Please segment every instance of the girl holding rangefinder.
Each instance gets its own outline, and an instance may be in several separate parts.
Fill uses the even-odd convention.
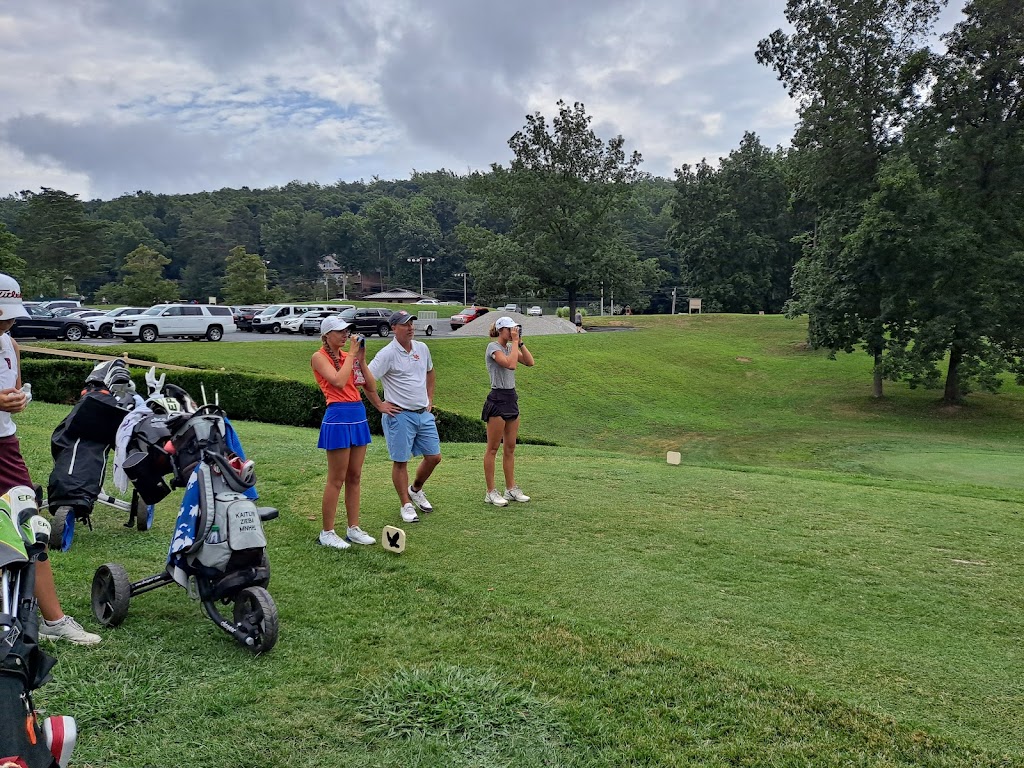
[[[487,445],[484,457],[484,471],[487,490],[484,501],[499,507],[507,506],[510,501],[527,502],[531,499],[524,494],[515,481],[514,456],[519,426],[518,398],[515,387],[515,371],[519,364],[534,366],[534,358],[520,335],[521,328],[510,317],[501,317],[492,326],[489,334],[492,339],[486,350],[486,364],[492,386],[482,410],[482,419],[487,424]],[[495,482],[495,465],[498,449],[503,443],[502,466],[505,482],[505,490],[503,494],[497,490]]]
[[[353,543],[372,545],[377,541],[359,528],[361,470],[371,438],[365,410],[358,387],[375,388],[376,384],[366,364],[364,340],[351,332],[350,324],[333,314],[321,322],[321,347],[312,355],[311,363],[316,381],[326,399],[327,407],[321,426],[318,447],[327,451],[328,473],[322,501],[322,528],[318,543],[327,547],[346,549]],[[337,508],[342,488],[344,492],[348,534],[343,539],[334,531]]]

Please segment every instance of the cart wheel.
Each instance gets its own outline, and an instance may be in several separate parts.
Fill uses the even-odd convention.
[[[278,615],[275,602],[267,590],[261,587],[247,587],[239,592],[235,599],[233,612],[234,620],[237,625],[251,627],[253,644],[244,646],[254,654],[265,653],[272,649],[278,638]]]
[[[48,548],[66,552],[71,548],[76,518],[72,507],[62,506],[55,510],[51,524],[51,531]]]
[[[126,571],[120,564],[109,563],[99,567],[95,573],[92,585],[92,604],[94,616],[104,627],[118,627],[127,616],[131,594],[131,584]]]
[[[137,491],[133,491],[132,504],[132,513],[135,517],[137,530],[142,531],[147,531],[151,529],[153,521],[155,505],[146,505]]]

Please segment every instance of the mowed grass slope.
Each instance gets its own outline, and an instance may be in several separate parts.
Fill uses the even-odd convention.
[[[134,599],[126,624],[96,649],[62,648],[58,677],[41,695],[50,711],[72,711],[81,719],[83,760],[95,765],[1024,765],[1021,635],[1020,462],[1015,456],[1021,397],[1011,390],[952,413],[935,407],[935,395],[891,386],[888,403],[871,403],[866,358],[831,360],[801,349],[802,327],[778,318],[668,318],[645,330],[532,340],[540,364],[520,376],[525,432],[559,442],[559,447],[520,446],[519,477],[535,501],[503,512],[482,504],[481,445],[448,445],[430,494],[439,511],[409,529],[409,551],[399,558],[375,548],[335,554],[314,546],[324,469],[313,431],[240,423],[245,446],[257,458],[263,499],[282,508],[282,519],[268,525],[274,574],[271,590],[281,608],[282,642],[269,656],[253,660],[214,627],[182,590],[168,588]],[[102,561],[122,561],[135,579],[157,571],[165,555],[175,509],[164,501],[151,534],[125,530],[113,510],[97,509],[97,531],[79,531],[73,551],[56,557],[59,585],[69,611],[87,619],[90,574]],[[485,392],[482,339],[430,343],[439,372],[438,404],[473,415]],[[216,350],[223,365],[271,366],[304,377],[311,344],[267,343],[148,346],[173,363]],[[385,448],[379,439],[370,449],[364,474],[364,527],[373,533],[398,519]],[[32,471],[43,478],[50,467],[46,439],[67,408],[37,403],[18,419]],[[684,466],[666,465],[665,446],[682,449]],[[620,435],[596,431],[613,422]],[[635,408],[622,418],[613,406]]]

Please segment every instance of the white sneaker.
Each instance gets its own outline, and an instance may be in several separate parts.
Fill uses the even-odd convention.
[[[329,531],[321,531],[318,541],[322,546],[344,550],[349,548],[351,545],[343,539],[333,530]]]
[[[412,503],[407,503],[402,506],[400,514],[403,521],[409,523],[418,522],[419,518]]]
[[[493,504],[498,507],[503,507],[507,506],[509,502],[495,489],[488,492],[484,498],[485,503]]]
[[[429,513],[433,511],[433,507],[432,506],[425,496],[423,489],[418,492],[414,492],[411,485],[408,490],[410,498],[415,505],[424,513]]]
[[[366,545],[372,545],[376,543],[376,539],[370,536],[366,533],[358,526],[351,526],[347,528],[347,541],[357,544]]]
[[[45,639],[53,641],[64,639],[74,644],[88,646],[101,643],[101,636],[88,632],[76,621],[71,616],[65,616],[53,624],[43,619],[39,625],[39,637]]]
[[[508,488],[507,488],[504,494],[504,498],[507,500],[523,503],[530,501],[530,497],[524,494],[521,490],[518,485]]]

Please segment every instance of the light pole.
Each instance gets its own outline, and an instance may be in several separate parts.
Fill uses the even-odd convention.
[[[468,303],[467,284],[467,273],[465,272],[454,273],[454,277],[463,277],[464,281],[464,305]]]
[[[423,263],[430,263],[435,261],[435,259],[430,257],[418,257],[416,258],[407,258],[407,262],[412,263],[419,263],[420,279],[420,293],[422,298],[424,293],[423,274]]]
[[[268,268],[271,261],[267,260],[261,259],[263,266],[263,273],[264,293],[266,293],[268,289]]]

